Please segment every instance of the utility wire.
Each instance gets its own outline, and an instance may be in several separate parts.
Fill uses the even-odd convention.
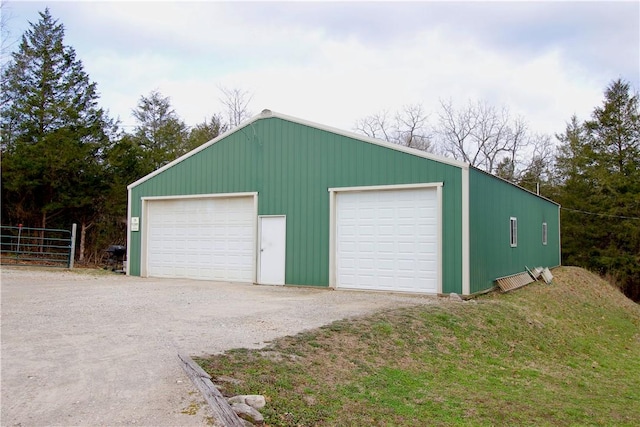
[[[568,211],[585,214],[590,215],[606,217],[622,219],[625,219],[640,220],[640,217],[624,216],[613,215],[597,213],[579,210],[567,208],[561,206],[561,209]]]

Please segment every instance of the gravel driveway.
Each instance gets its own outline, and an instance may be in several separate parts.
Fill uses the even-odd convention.
[[[433,302],[433,298],[379,293],[334,291],[291,287],[273,287],[174,279],[147,279],[97,272],[1,268],[1,426],[79,425],[128,425],[171,426],[206,425],[209,411],[199,393],[183,372],[178,362],[177,352],[193,355],[221,352],[238,347],[260,347],[272,339],[323,325],[338,319],[370,313],[381,309]]]

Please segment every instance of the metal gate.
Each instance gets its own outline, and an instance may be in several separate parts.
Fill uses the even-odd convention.
[[[0,226],[0,260],[2,265],[33,266],[39,266],[73,268],[74,260],[76,233],[77,224],[73,224],[71,230],[57,229],[35,228],[19,226]]]

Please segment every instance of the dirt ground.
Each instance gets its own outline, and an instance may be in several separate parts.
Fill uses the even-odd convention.
[[[1,274],[1,372],[1,403],[0,426],[72,425],[76,426],[123,425],[174,426],[208,425],[210,413],[199,393],[183,372],[178,362],[178,351],[193,356],[220,353],[235,347],[258,348],[274,338],[290,335],[348,317],[364,315],[381,309],[434,302],[432,297],[288,287],[278,287],[172,279],[149,279],[105,273],[11,267],[3,267]]]

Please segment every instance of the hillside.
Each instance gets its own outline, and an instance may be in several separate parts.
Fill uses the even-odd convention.
[[[262,350],[237,350],[199,362],[214,377],[224,375],[241,380],[240,385],[224,384],[226,394],[264,394],[269,402],[262,411],[269,425],[297,426],[384,425],[635,425],[640,416],[640,307],[600,278],[582,269],[563,267],[553,271],[556,280],[550,285],[536,283],[507,294],[492,293],[464,303],[444,301],[436,304],[383,312],[371,317],[340,321],[314,331],[279,340]]]

